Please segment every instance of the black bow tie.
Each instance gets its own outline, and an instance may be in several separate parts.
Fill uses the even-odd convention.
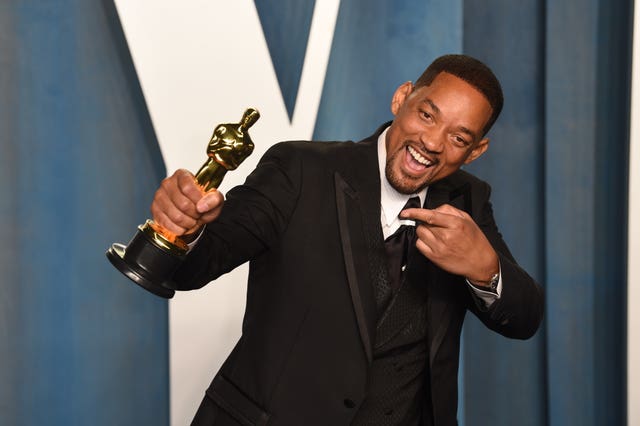
[[[407,264],[409,248],[414,245],[416,240],[415,226],[407,225],[401,225],[394,233],[385,239],[385,247],[387,254],[391,286],[394,290],[398,290],[401,286],[403,279],[403,274]],[[415,208],[420,208],[420,202],[419,197],[411,197],[402,209]]]

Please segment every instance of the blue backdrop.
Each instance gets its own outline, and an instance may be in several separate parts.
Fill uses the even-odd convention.
[[[24,1],[2,2],[0,9],[0,48],[1,74],[0,130],[1,140],[0,173],[1,254],[0,271],[0,425],[168,425],[168,375],[157,373],[168,370],[167,305],[161,299],[147,296],[114,274],[103,253],[111,242],[130,238],[137,224],[134,219],[146,216],[153,192],[165,170],[113,3],[65,0],[56,2]],[[132,215],[116,214],[118,209],[127,209]]]
[[[547,305],[545,325],[531,341],[511,341],[489,333],[472,317],[465,324],[460,419],[463,425],[580,425],[625,424],[625,351],[626,189],[628,139],[631,0],[559,0],[511,2],[507,0],[344,0],[341,5],[314,137],[321,139],[361,139],[390,117],[389,98],[399,83],[414,79],[433,58],[445,52],[466,52],[489,63],[503,83],[506,100],[504,113],[491,133],[491,149],[471,170],[492,183],[497,221],[517,260],[546,287]],[[127,241],[140,218],[147,216],[152,193],[165,171],[140,89],[112,1],[63,0],[52,4],[31,0],[0,3],[0,220],[0,242],[0,423],[10,425],[161,425],[169,422],[166,302],[143,293],[114,274],[103,253],[112,241]],[[256,3],[288,112],[293,112],[313,0],[304,2]],[[286,38],[278,30],[289,26],[297,36]],[[131,215],[114,214],[125,208]]]
[[[439,53],[460,51],[477,57],[489,64],[504,84],[505,110],[490,135],[492,141],[490,151],[469,169],[492,184],[494,206],[498,223],[517,260],[546,288],[547,306],[545,325],[531,341],[510,341],[487,331],[474,317],[468,319],[464,330],[460,422],[467,425],[583,425],[624,424],[626,407],[625,374],[627,152],[628,148],[631,20],[632,1],[526,0],[410,1],[355,0],[342,3],[315,135],[321,139],[346,138],[358,139],[371,133],[380,122],[389,118],[388,101],[395,86],[406,80],[415,80],[426,64]]]

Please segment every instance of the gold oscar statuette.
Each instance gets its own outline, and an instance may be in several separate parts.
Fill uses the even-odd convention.
[[[106,256],[117,269],[137,284],[156,295],[166,298],[173,298],[174,292],[171,278],[188,253],[188,245],[182,239],[151,220],[147,220],[138,230],[127,246],[116,242],[106,251]],[[219,124],[215,129],[207,147],[208,158],[195,176],[197,184],[206,192],[219,186],[227,171],[236,169],[253,151],[254,145],[247,130],[259,119],[260,115],[256,109],[248,108],[244,113],[239,123]]]

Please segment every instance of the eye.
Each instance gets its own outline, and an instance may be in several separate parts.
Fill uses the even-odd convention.
[[[426,111],[420,111],[420,114],[423,119],[428,122],[432,122],[433,121],[433,117],[430,112]]]
[[[466,147],[470,145],[471,143],[470,141],[466,139],[459,135],[453,135],[453,140],[455,145],[461,147]]]

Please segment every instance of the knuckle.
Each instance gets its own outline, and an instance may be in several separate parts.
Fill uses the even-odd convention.
[[[192,204],[189,200],[185,199],[181,199],[176,202],[176,207],[182,212],[188,212],[190,209],[192,205]]]
[[[172,184],[172,179],[171,177],[167,177],[162,180],[160,184],[160,189],[167,191],[169,188]]]
[[[180,224],[184,223],[186,216],[181,212],[177,211],[173,211],[167,215],[168,217],[172,222],[176,224]]]
[[[179,187],[180,191],[184,194],[189,193],[190,189],[191,189],[190,184],[191,183],[187,180],[183,180],[179,183]]]
[[[442,243],[446,246],[447,245],[452,241],[450,234],[445,232],[446,233],[442,233],[441,238]]]
[[[185,169],[181,168],[175,171],[173,176],[174,176],[179,179],[190,173]]]

